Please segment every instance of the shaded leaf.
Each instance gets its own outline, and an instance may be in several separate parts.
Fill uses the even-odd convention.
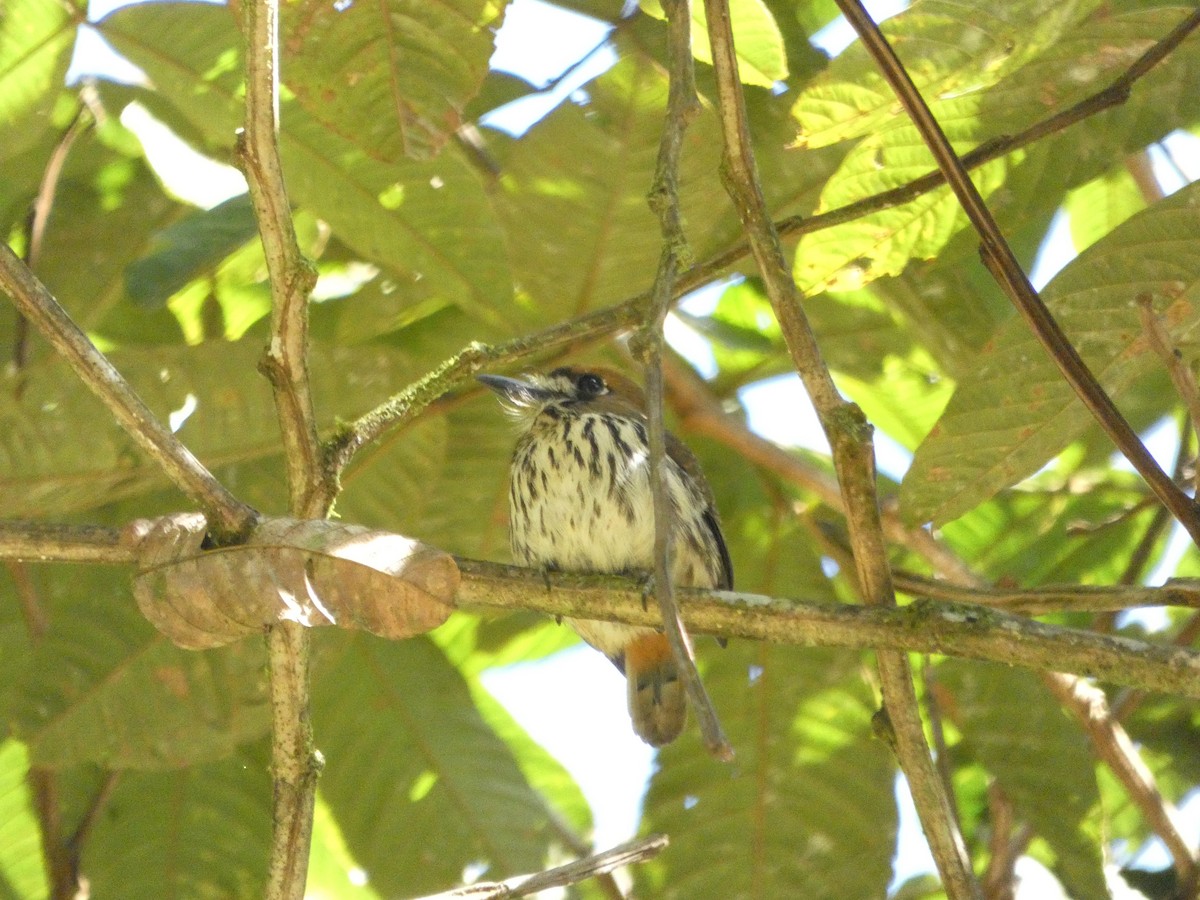
[[[450,615],[459,580],[458,569],[450,555],[402,536],[337,522],[269,519],[258,525],[244,544],[208,551],[201,549],[208,530],[204,516],[192,513],[134,522],[124,535],[136,548],[139,562],[133,590],[142,613],[178,646],[191,649],[218,647],[263,630],[275,622],[292,621],[310,627],[329,625],[362,630],[393,639],[407,638],[438,626]]]
[[[478,862],[490,879],[540,869],[550,845],[546,812],[541,799],[528,787],[508,749],[478,716],[464,682],[434,644],[424,638],[388,643],[365,635],[325,634],[313,679],[313,719],[327,761],[320,788],[348,846],[378,892],[386,896],[414,896],[458,883],[465,865]]]
[[[1053,849],[1057,859],[1053,870],[1074,897],[1108,897],[1101,843],[1100,798],[1086,737],[1076,722],[1069,720],[1054,699],[1031,672],[994,665],[949,660],[938,665],[938,681],[954,694],[950,714],[963,733],[963,740],[993,774],[1018,811]]]
[[[138,613],[122,573],[78,567],[38,567],[33,584],[51,627],[36,648],[22,685],[14,730],[28,745],[34,762],[55,768],[93,761],[115,768],[164,769],[228,756],[237,746],[262,736],[269,726],[262,647],[255,641],[200,654],[171,647]]]
[[[125,268],[126,291],[132,302],[141,307],[159,307],[190,281],[210,271],[236,249],[257,236],[257,225],[248,193],[226,201],[209,210],[195,212],[158,233],[150,252]]]
[[[151,897],[260,897],[265,889],[271,825],[271,785],[264,748],[234,755],[227,759],[175,771],[122,773],[83,852],[82,867],[96,896]]]
[[[388,165],[370,157],[364,145],[338,135],[295,102],[283,104],[280,149],[292,200],[329,223],[339,237],[365,258],[386,268],[398,282],[407,301],[414,285],[419,299],[434,297],[457,304],[504,333],[512,333],[506,314],[512,293],[505,255],[493,214],[476,176],[456,154],[446,153],[430,163],[402,160]],[[216,146],[228,149],[241,122],[241,39],[227,8],[195,3],[156,3],[125,7],[104,18],[100,29],[123,53],[149,73],[157,89]]]
[[[766,646],[737,645],[709,654],[703,675],[738,757],[730,766],[714,761],[691,736],[664,748],[645,803],[642,830],[669,832],[672,843],[659,859],[634,871],[640,895],[668,898],[721,898],[738,897],[873,898],[885,895],[891,876],[890,859],[895,837],[894,767],[886,746],[873,738],[870,721],[876,703],[858,674],[856,654]]]
[[[626,58],[588,86],[590,101],[586,109],[571,103],[560,106],[519,140],[496,147],[505,172],[498,201],[514,275],[521,291],[535,303],[538,321],[579,314],[638,294],[653,282],[662,233],[645,199],[653,180],[667,86],[662,73],[649,59]],[[720,141],[713,116],[701,115],[686,131],[680,179],[680,194],[689,235],[697,247],[730,209],[719,184],[713,178]]]

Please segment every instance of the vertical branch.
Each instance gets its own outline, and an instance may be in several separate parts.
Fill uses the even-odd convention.
[[[835,0],[879,66],[925,142],[980,238],[982,260],[1086,407],[1164,505],[1200,546],[1200,507],[1180,489],[1161,468],[1087,366],[1030,283],[967,172],[932,113],[893,50],[858,0]]]
[[[723,731],[715,710],[696,669],[690,640],[681,619],[672,581],[671,506],[662,472],[667,451],[663,411],[663,329],[681,262],[689,256],[678,196],[678,170],[684,131],[701,109],[696,95],[690,39],[690,0],[667,0],[663,3],[668,19],[669,100],[649,202],[660,221],[663,243],[648,317],[633,346],[645,369],[650,463],[649,474],[654,507],[655,539],[654,586],[664,625],[687,694],[695,711],[704,743],[712,754],[725,761],[733,759],[733,751]]]
[[[333,498],[332,479],[325,477],[311,396],[307,357],[308,297],[316,278],[315,268],[303,257],[297,242],[282,173],[278,145],[279,115],[279,0],[251,0],[243,6],[246,65],[245,127],[238,150],[257,218],[271,284],[272,298],[271,339],[261,365],[273,388],[284,447],[292,514],[307,518],[326,514]],[[267,637],[272,719],[273,830],[266,897],[270,900],[299,900],[304,896],[311,841],[316,785],[322,761],[314,747],[310,714],[309,634],[303,626],[287,621],[272,626]]]
[[[802,308],[799,295],[763,197],[751,144],[734,47],[727,0],[705,0],[724,142],[722,172],[727,189],[737,209],[793,361],[816,408],[833,451],[834,462],[846,508],[859,585],[868,605],[896,604],[883,534],[876,488],[872,431],[858,407],[845,401],[835,387]],[[934,766],[925,738],[907,654],[879,649],[877,656],[885,711],[895,737],[894,744],[899,762],[907,777],[923,827],[950,898],[979,897],[967,852],[944,788]]]

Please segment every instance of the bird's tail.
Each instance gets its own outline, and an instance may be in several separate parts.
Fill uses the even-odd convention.
[[[628,685],[628,703],[634,732],[650,745],[661,746],[673,740],[681,733],[686,720],[687,704],[683,685],[679,678],[674,658],[666,635],[656,632],[637,637],[626,645],[624,655],[624,667]]]

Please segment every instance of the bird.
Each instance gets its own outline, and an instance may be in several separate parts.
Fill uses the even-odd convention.
[[[509,468],[509,532],[514,561],[527,567],[576,573],[644,575],[654,569],[655,528],[649,474],[649,451],[645,395],[637,383],[609,368],[566,366],[544,373],[530,373],[517,378],[486,374],[476,377],[499,396],[503,407],[517,419],[520,430]],[[608,657],[625,676],[632,729],[645,742],[658,748],[672,741],[683,731],[687,713],[685,692],[667,636],[655,628],[582,619],[566,619],[583,640]],[[674,552],[671,578],[677,586],[731,590],[732,566],[711,490],[694,454],[668,431],[663,471],[670,504]]]

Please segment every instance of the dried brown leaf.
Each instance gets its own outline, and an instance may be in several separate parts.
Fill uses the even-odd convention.
[[[200,513],[184,513],[131,523],[125,538],[137,548],[139,561],[133,589],[140,610],[152,624],[179,646],[194,650],[222,646],[285,619],[308,626],[335,625],[394,639],[421,634],[444,622],[454,607],[460,572],[449,554],[400,535],[332,521],[277,518],[263,520],[244,545],[213,550],[202,549],[208,523]]]

